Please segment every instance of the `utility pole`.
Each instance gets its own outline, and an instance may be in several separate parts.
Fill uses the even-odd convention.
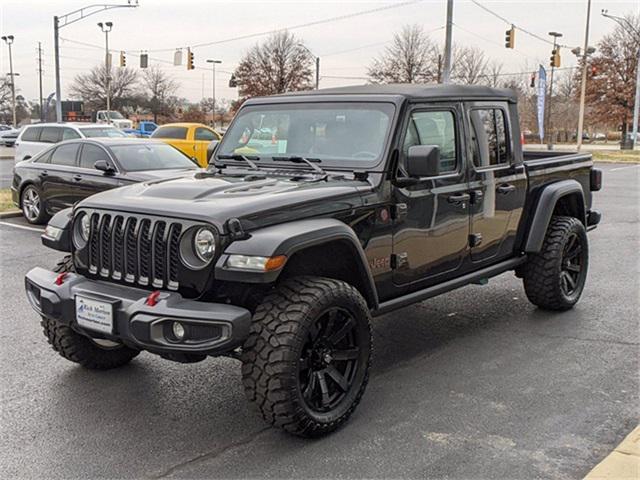
[[[633,149],[638,144],[637,140],[638,134],[638,125],[640,109],[640,32],[633,27],[625,18],[608,14],[608,10],[604,9],[601,12],[602,15],[613,20],[634,37],[635,37],[638,47],[636,69],[636,83],[632,133],[632,143],[631,148]],[[626,132],[623,132],[623,144],[625,139]]]
[[[444,63],[442,79],[443,84],[450,83],[450,78],[452,62],[452,41],[453,19],[453,0],[447,0],[446,27],[446,34],[444,56]]]
[[[12,118],[13,126],[15,129],[17,125],[16,114],[16,107],[15,84],[15,76],[13,71],[12,58],[12,50],[11,46],[14,41],[14,35],[9,35],[7,36],[3,36],[1,37],[5,42],[8,46],[9,56],[10,74],[10,83],[12,99]]]
[[[207,63],[212,63],[212,119],[213,127],[214,129],[216,124],[215,121],[215,112],[216,103],[215,80],[215,68],[216,64],[220,64],[223,62],[219,60],[210,59],[206,59]]]
[[[108,36],[109,32],[111,32],[113,26],[112,22],[108,22],[104,23],[100,22],[97,25],[105,35],[105,63],[106,85],[106,99],[107,121],[109,121],[110,117],[110,92],[111,70],[111,66],[109,49]]]
[[[55,68],[56,98],[56,122],[62,122],[61,93],[60,68],[59,51],[59,30],[62,28],[99,12],[116,8],[134,8],[138,7],[138,0],[128,0],[126,4],[96,4],[87,6],[62,15],[53,17],[54,25],[54,52]]]
[[[38,42],[38,63],[39,85],[39,96],[40,114],[40,118],[41,122],[45,121],[44,115],[43,102],[42,77],[43,76],[42,63],[42,51],[41,42]]]
[[[587,70],[588,51],[589,49],[588,45],[589,39],[590,20],[591,4],[591,0],[588,0],[587,5],[587,12],[584,43],[583,62],[581,85],[579,112],[577,139],[577,150],[580,151],[582,144],[582,134],[584,126],[584,120],[585,100],[586,92]]]
[[[547,146],[548,150],[553,150],[553,135],[551,127],[551,104],[553,92],[554,72],[556,64],[552,61],[550,82],[549,99],[548,103],[546,127],[548,132],[548,141]],[[557,39],[563,36],[563,34],[558,32],[549,32],[549,35],[554,38],[553,45],[553,50],[554,54],[556,53],[558,48],[557,43]]]

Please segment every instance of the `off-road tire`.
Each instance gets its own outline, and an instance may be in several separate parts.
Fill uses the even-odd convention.
[[[561,216],[553,216],[547,230],[541,251],[530,256],[523,269],[523,280],[526,295],[531,302],[542,309],[560,311],[571,309],[578,301],[583,291],[586,279],[588,266],[588,242],[585,227],[579,220],[573,217]],[[572,292],[568,293],[563,285],[563,269],[567,260],[566,249],[573,237],[580,247],[581,262],[580,270],[575,279],[575,287]]]
[[[266,422],[293,434],[306,437],[318,437],[334,431],[346,422],[359,404],[368,382],[371,353],[371,338],[370,313],[365,300],[355,288],[346,282],[320,277],[295,277],[287,280],[264,298],[254,314],[250,334],[243,347],[242,362],[242,378],[247,398],[255,404]],[[359,345],[352,382],[348,391],[332,411],[321,413],[310,408],[303,395],[300,377],[303,350],[308,347],[312,329],[327,313],[336,309],[349,312],[354,320],[350,338],[358,338]]]
[[[119,367],[129,363],[140,351],[121,345],[108,348],[100,346],[91,339],[74,331],[69,327],[52,320],[42,317],[41,323],[44,334],[53,349],[66,359],[79,364],[88,369],[105,370]],[[65,272],[74,272],[71,255],[65,257],[57,263],[53,270],[60,273]]]

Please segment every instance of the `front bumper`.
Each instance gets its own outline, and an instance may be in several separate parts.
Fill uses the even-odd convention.
[[[227,353],[243,344],[249,333],[252,314],[246,309],[228,304],[208,303],[185,299],[179,293],[162,291],[155,305],[146,304],[150,291],[88,279],[70,272],[59,286],[56,282],[58,273],[37,267],[29,271],[25,279],[26,294],[31,306],[42,316],[68,326],[85,336],[113,340],[134,348],[142,349],[161,354],[173,354],[177,353],[215,355]],[[112,304],[113,318],[113,330],[107,333],[84,328],[76,320],[76,295]],[[187,334],[181,342],[170,336],[170,326],[177,321],[185,327]]]

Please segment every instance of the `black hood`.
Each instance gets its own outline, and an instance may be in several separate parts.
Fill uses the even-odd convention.
[[[205,221],[213,224],[222,230],[226,221],[231,218],[240,218],[247,229],[291,220],[321,215],[329,215],[361,206],[362,202],[359,191],[371,189],[371,185],[365,181],[349,180],[339,177],[330,177],[326,180],[315,180],[311,177],[286,177],[265,175],[260,178],[242,175],[237,176],[217,175],[199,172],[176,178],[145,182],[99,193],[84,200],[77,207],[83,207]]]

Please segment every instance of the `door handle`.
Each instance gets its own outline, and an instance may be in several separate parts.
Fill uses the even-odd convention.
[[[73,178],[73,180],[77,182],[82,180],[83,177],[80,175],[74,175]]]
[[[509,184],[504,184],[497,187],[496,191],[501,194],[507,194],[516,190],[516,186]]]
[[[41,176],[45,177],[48,176],[48,171],[45,170],[41,172]]]
[[[447,201],[450,203],[458,205],[460,204],[464,204],[466,202],[470,200],[470,195],[466,193],[462,194],[454,195],[447,197]]]

